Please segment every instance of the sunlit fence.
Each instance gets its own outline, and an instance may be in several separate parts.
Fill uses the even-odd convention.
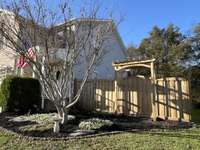
[[[127,115],[131,115],[151,117],[153,116],[153,114],[162,119],[190,121],[190,108],[191,102],[189,98],[189,85],[188,81],[182,78],[174,78],[157,79],[154,84],[150,79],[138,77],[130,77],[125,79],[115,80],[91,80],[87,82],[83,91],[79,102],[78,107],[88,111],[94,111],[107,112]],[[75,92],[80,85],[80,81],[75,81]]]

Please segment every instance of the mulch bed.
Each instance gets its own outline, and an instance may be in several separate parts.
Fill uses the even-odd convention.
[[[40,125],[36,122],[28,121],[18,121],[20,122],[11,121],[12,117],[13,118],[18,116],[16,114],[8,113],[1,113],[0,116],[0,131],[2,132],[6,132],[15,135],[19,136],[19,138],[23,138],[40,139],[44,140],[53,139],[68,139],[81,138],[86,137],[84,138],[100,136],[111,134],[117,134],[127,132],[140,132],[147,131],[153,129],[171,129],[171,130],[183,128],[187,128],[191,127],[191,123],[172,121],[158,121],[154,122],[149,119],[145,118],[137,118],[131,117],[129,118],[125,117],[121,117],[99,116],[99,118],[109,119],[115,123],[111,126],[111,127],[99,129],[94,131],[95,132],[89,132],[85,134],[77,134],[74,132],[79,132],[78,129],[78,124],[82,118],[83,119],[88,118],[88,116],[82,116],[84,117],[79,116],[73,121],[69,123],[69,127],[67,128],[63,128],[60,133],[57,134],[53,133],[53,129],[51,128],[47,128],[46,130],[42,131],[35,129],[37,130],[27,131],[22,131],[21,128],[22,127],[29,125],[30,126],[35,126]],[[75,133],[74,135],[71,133]]]

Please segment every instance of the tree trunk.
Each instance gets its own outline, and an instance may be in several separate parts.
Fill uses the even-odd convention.
[[[67,124],[68,120],[68,111],[64,108],[62,108],[62,117],[61,124],[63,125]]]
[[[60,107],[56,107],[57,109],[57,111],[59,119],[61,119],[61,120],[60,124],[65,125],[63,124],[67,124],[68,120],[68,111],[64,108]]]

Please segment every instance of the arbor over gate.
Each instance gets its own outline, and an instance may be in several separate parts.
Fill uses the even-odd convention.
[[[108,112],[127,115],[131,115],[144,116],[149,117],[154,119],[159,118],[165,119],[174,120],[190,121],[190,110],[189,89],[189,84],[187,80],[182,78],[176,77],[168,77],[160,79],[156,79],[156,77],[154,65],[155,59],[150,60],[136,61],[132,61],[114,62],[113,64],[116,74],[115,80],[92,80],[88,81],[82,93],[81,98],[79,103],[79,107],[88,110],[94,110],[104,112]],[[142,76],[133,73],[136,68],[147,68],[150,72],[150,76]],[[76,87],[79,86],[79,82],[77,82]]]

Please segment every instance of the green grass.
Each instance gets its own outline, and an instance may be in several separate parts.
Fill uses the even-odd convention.
[[[173,132],[167,130],[162,132],[158,130],[156,131],[137,133],[126,133],[99,137],[68,140],[44,140],[46,141],[38,140],[28,140],[24,138],[19,138],[15,136],[10,137],[9,142],[6,141],[0,148],[3,149],[30,149],[34,150],[51,149],[72,149],[90,150],[95,149],[99,150],[122,149],[149,149],[147,150],[168,149],[181,150],[200,149],[200,143],[199,134],[196,134],[196,132],[188,132],[193,129],[186,129],[182,130]],[[2,137],[6,137],[5,135]]]
[[[198,124],[197,126],[189,129],[178,129],[174,130],[164,129],[153,129],[149,131],[135,132],[125,132],[120,134],[100,136],[89,138],[76,139],[68,140],[61,139],[57,140],[40,140],[42,139],[35,140],[31,140],[24,137],[19,138],[19,137],[13,134],[12,136],[10,133],[0,131],[0,149],[16,149],[22,150],[27,149],[33,150],[54,149],[63,150],[61,149],[74,150],[122,150],[120,149],[129,150],[137,149],[140,150],[194,150],[200,150],[200,127]],[[200,123],[200,110],[194,110],[192,113],[192,118],[196,123]],[[32,116],[32,120],[39,122],[43,119]]]
[[[26,115],[22,115],[14,118],[17,119],[21,119],[25,121],[30,121],[35,122],[41,124],[53,123],[54,118],[55,120],[56,113],[48,113],[44,114],[40,114]]]
[[[6,143],[8,142],[11,137],[12,136],[1,135],[0,133],[0,147],[1,147]]]

